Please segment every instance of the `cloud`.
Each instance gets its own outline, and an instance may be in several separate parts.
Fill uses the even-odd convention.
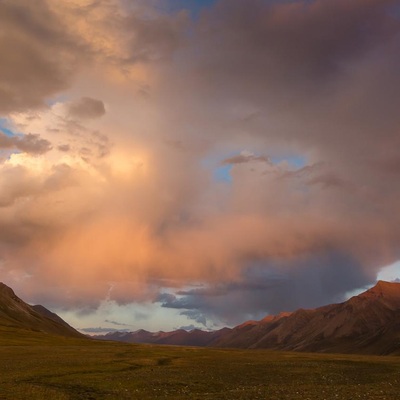
[[[186,316],[190,319],[193,320],[198,323],[203,325],[203,326],[207,327],[207,319],[205,315],[195,310],[186,310],[188,311],[183,311],[179,314]]]
[[[70,145],[66,144],[62,145],[60,145],[56,148],[59,148],[57,149],[63,152],[66,152],[70,151]]]
[[[0,137],[1,156],[0,165],[0,245],[3,279],[22,293],[63,307],[95,309],[106,298],[120,305],[154,302],[202,324],[232,323],[298,307],[313,307],[339,299],[346,292],[373,282],[379,269],[399,259],[400,220],[398,170],[400,78],[400,22],[390,8],[396,1],[324,0],[281,2],[220,0],[192,21],[185,12],[164,14],[148,2],[103,0],[94,2],[77,1],[41,2],[31,10],[19,2],[2,2],[0,12],[10,33],[8,43],[0,41],[3,56],[0,69],[8,84],[0,89],[0,110],[22,135]],[[214,171],[222,166],[229,167],[230,183],[215,181]],[[290,166],[288,155],[306,160],[301,167]]]
[[[216,77],[232,81],[234,89],[244,85],[250,87],[255,94],[262,88],[284,84],[286,90],[290,90],[289,86],[296,90],[311,85],[324,85],[339,74],[345,72],[346,63],[356,61],[362,58],[372,50],[395,36],[398,28],[397,23],[388,13],[388,6],[395,4],[393,0],[365,2],[361,0],[357,0],[350,3],[344,0],[329,1],[296,1],[287,3],[254,1],[251,6],[240,0],[225,0],[217,3],[209,17],[201,19],[200,28],[202,33],[201,40],[207,41],[207,46],[201,48],[208,54],[202,54],[208,63],[205,71],[210,78]],[[238,79],[236,86],[233,81],[238,74],[245,74],[246,79]],[[261,84],[259,90],[252,85],[256,83]],[[261,76],[265,77],[264,81],[258,80]]]
[[[159,16],[151,19],[141,18],[134,14],[129,15],[124,22],[127,31],[130,32],[130,39],[128,43],[130,52],[129,59],[123,60],[126,62],[158,62],[170,57],[175,52],[182,42],[182,30],[186,27],[188,20],[186,12],[181,12],[171,17]]]
[[[247,319],[262,318],[268,314],[276,314],[286,311],[293,311],[299,308],[299,303],[304,308],[312,308],[331,303],[342,301],[346,292],[355,287],[362,287],[371,283],[373,277],[367,273],[357,261],[347,256],[327,252],[325,254],[297,257],[289,261],[270,262],[252,266],[244,269],[242,277],[234,282],[227,282],[212,284],[207,287],[179,291],[175,294],[161,294],[157,297],[156,301],[161,303],[162,307],[183,310],[181,314],[206,326],[206,316],[219,325],[227,324],[231,326],[238,324]],[[345,275],[347,280],[342,281]]]
[[[0,4],[0,22],[3,32],[0,41],[0,50],[3,56],[0,65],[0,73],[4,81],[0,89],[0,113],[5,113],[13,111],[23,111],[28,108],[44,106],[45,99],[68,87],[73,69],[79,64],[78,59],[84,57],[83,47],[77,38],[67,29],[63,20],[50,8],[45,0],[40,0],[32,4],[27,4],[23,1],[18,0],[11,2],[7,1]]]
[[[83,97],[77,101],[70,103],[68,108],[69,114],[72,118],[84,119],[87,118],[98,118],[104,115],[106,112],[104,105],[104,103],[100,100],[93,99],[89,97]]]
[[[181,326],[175,329],[175,330],[182,329],[187,331],[191,331],[196,329],[200,329],[199,327],[192,324],[189,325]]]
[[[153,302],[157,303],[161,303],[161,306],[165,308],[169,308],[181,310],[180,314],[205,326],[207,326],[207,319],[205,315],[200,311],[196,308],[202,308],[194,305],[190,296],[190,293],[184,297],[179,298],[173,294],[167,293],[160,293]]]
[[[222,161],[222,165],[240,164],[250,162],[256,161],[260,162],[271,163],[271,162],[267,157],[263,156],[257,156],[249,152],[242,151],[240,154],[230,157]]]
[[[27,153],[40,155],[47,152],[51,150],[51,144],[48,140],[40,138],[40,135],[36,134],[28,134],[21,136],[9,136],[0,133],[0,149],[14,149],[22,151]]]
[[[105,320],[104,322],[119,326],[129,326],[128,324],[117,322],[118,321]]]
[[[95,65],[108,65],[114,76],[121,74],[129,74],[132,65],[142,62],[158,62],[171,56],[179,44],[182,30],[186,22],[185,12],[168,18],[160,15],[149,18],[148,7],[141,7],[141,10],[123,11],[120,0],[103,0],[92,2],[63,0],[56,3],[46,0],[38,0],[35,5],[27,4],[22,0],[2,2],[0,6],[0,24],[5,34],[1,35],[0,50],[3,56],[0,65],[0,73],[4,80],[0,90],[0,113],[17,112],[46,107],[46,100],[68,89],[83,68]],[[72,107],[72,113],[76,116],[90,118],[100,116],[103,112],[100,104],[84,98],[81,103]]]
[[[114,332],[130,332],[130,330],[128,329],[117,329],[113,328],[95,327],[90,327],[88,328],[79,328],[80,331],[87,333],[101,334],[105,333]]]

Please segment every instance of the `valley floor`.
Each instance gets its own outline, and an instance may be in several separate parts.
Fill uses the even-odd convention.
[[[400,357],[382,357],[285,353],[257,350],[229,350],[142,345],[133,345],[111,342],[101,342],[86,340],[48,338],[44,340],[34,334],[27,340],[18,337],[18,332],[6,334],[0,330],[0,400],[35,399],[55,400],[60,399],[175,399],[227,399],[269,399],[313,399],[317,400],[330,399],[350,400],[361,399],[399,399],[400,375]]]

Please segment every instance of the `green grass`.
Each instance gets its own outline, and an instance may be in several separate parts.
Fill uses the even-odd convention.
[[[285,353],[256,350],[252,351],[170,347],[166,346],[134,345],[109,342],[100,342],[72,339],[62,339],[31,332],[28,338],[23,331],[14,331],[0,328],[0,399],[44,399],[48,400],[67,399],[220,399],[303,399],[340,399],[400,399],[400,357],[380,357]]]

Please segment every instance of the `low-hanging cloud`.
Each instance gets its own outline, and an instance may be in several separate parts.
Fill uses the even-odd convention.
[[[243,270],[242,278],[234,282],[226,282],[213,284],[208,287],[177,291],[176,294],[160,293],[154,301],[161,303],[162,307],[180,310],[181,314],[206,326],[206,317],[230,325],[236,325],[247,319],[262,318],[268,314],[276,314],[286,311],[294,311],[301,305],[305,308],[313,308],[322,305],[342,300],[344,293],[353,289],[366,286],[370,283],[371,277],[356,260],[344,255],[327,252],[325,254],[297,257],[293,260],[256,264]],[[346,281],[342,282],[345,275]]]
[[[80,328],[79,330],[86,333],[91,334],[101,334],[113,332],[128,332],[132,331],[130,329],[122,328],[116,328],[96,327],[90,327],[88,328]]]

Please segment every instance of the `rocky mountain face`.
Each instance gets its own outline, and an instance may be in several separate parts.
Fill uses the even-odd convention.
[[[292,313],[282,313],[276,316],[268,316],[260,321],[248,321],[232,329],[225,328],[214,332],[205,332],[198,330],[188,332],[181,330],[166,333],[164,332],[152,333],[143,330],[129,333],[114,333],[103,336],[102,339],[141,343],[149,343],[221,347],[248,348],[252,349],[263,348],[290,351],[351,353],[370,354],[400,354],[400,283],[391,283],[380,281],[373,288],[342,303],[329,305],[315,309],[308,310],[300,309]]]
[[[82,338],[85,337],[69,325],[58,316],[40,305],[31,306],[16,296],[13,290],[6,285],[0,282],[0,326],[31,331],[39,331],[44,333],[70,337],[77,337]]]

